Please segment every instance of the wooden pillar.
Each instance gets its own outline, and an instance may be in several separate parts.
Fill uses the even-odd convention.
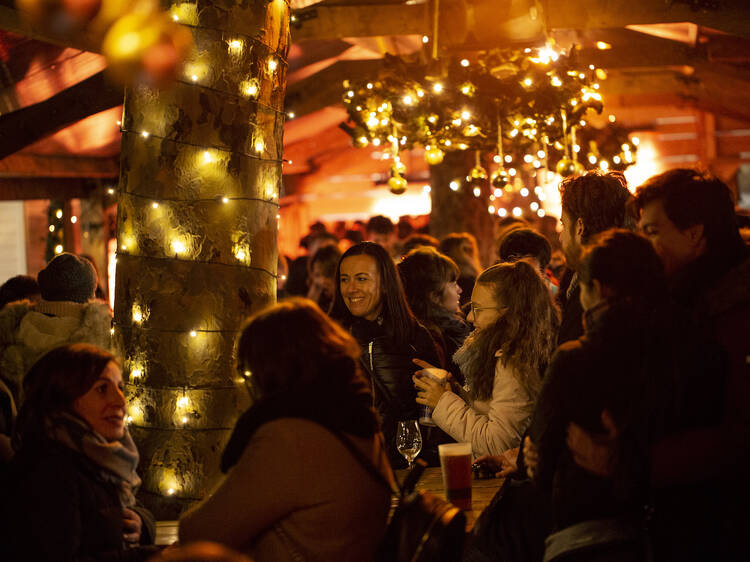
[[[234,342],[244,317],[275,300],[276,281],[278,196],[281,180],[283,113],[289,39],[289,6],[285,0],[196,0],[171,7],[176,19],[191,28],[197,49],[173,88],[160,92],[141,87],[127,92],[122,122],[123,136],[118,202],[118,244],[114,336],[122,347],[129,402],[129,425],[141,453],[142,499],[162,518],[175,518],[185,506],[204,497],[219,477],[220,454],[243,403],[233,359]]]
[[[477,238],[481,263],[485,266],[494,263],[496,259],[494,247],[493,226],[495,219],[488,211],[490,187],[486,180],[482,185],[479,197],[474,195],[473,188],[465,179],[474,164],[474,153],[462,152],[447,152],[441,165],[430,166],[430,175],[432,210],[430,221],[430,233],[439,239],[452,232],[470,232]],[[451,184],[454,180],[460,185],[458,190],[451,189]]]

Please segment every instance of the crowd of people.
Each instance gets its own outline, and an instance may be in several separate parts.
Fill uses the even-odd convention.
[[[395,469],[406,466],[396,447],[398,422],[419,419],[422,407],[431,408],[433,426],[423,426],[422,459],[436,466],[438,444],[469,441],[476,462],[505,477],[502,487],[476,524],[463,555],[466,562],[568,560],[623,561],[744,560],[750,555],[744,539],[750,524],[750,483],[744,472],[750,460],[750,253],[740,233],[730,189],[716,178],[695,170],[677,169],[655,176],[631,193],[622,174],[591,172],[561,182],[562,213],[559,240],[519,218],[500,221],[494,263],[481,266],[476,241],[470,233],[451,233],[439,240],[421,231],[400,238],[391,220],[381,216],[339,238],[317,223],[303,242],[308,255],[279,265],[289,269],[278,303],[248,318],[236,345],[237,367],[254,402],[239,419],[218,462],[226,476],[212,494],[183,514],[178,525],[181,547],[154,548],[154,518],[137,500],[139,454],[125,423],[126,405],[120,362],[109,347],[110,311],[94,297],[96,274],[88,260],[68,253],[55,257],[37,278],[15,277],[0,287],[0,559],[15,560],[168,560],[211,559],[273,561],[372,560],[387,525]]]

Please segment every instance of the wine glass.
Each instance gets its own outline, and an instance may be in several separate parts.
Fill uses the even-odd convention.
[[[422,437],[417,420],[398,421],[398,426],[396,440],[396,444],[398,452],[408,461],[408,468],[413,467],[413,462],[420,452],[422,448]]]

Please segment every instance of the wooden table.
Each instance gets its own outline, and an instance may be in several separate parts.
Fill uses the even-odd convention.
[[[467,520],[467,531],[471,530],[475,522],[483,510],[491,501],[495,494],[503,483],[503,479],[493,479],[483,480],[472,479],[472,510],[465,512]],[[428,491],[440,497],[445,499],[445,489],[443,485],[441,468],[426,468],[415,489]],[[178,521],[158,521],[156,525],[156,545],[169,545],[177,540]],[[400,483],[406,475],[407,470],[396,470],[395,474]]]
[[[471,530],[482,511],[487,507],[503,483],[504,479],[500,478],[495,478],[479,480],[472,478],[472,510],[465,512],[467,523],[467,531]],[[416,485],[416,489],[428,491],[446,500],[441,471],[440,467],[426,468],[420,480]],[[405,470],[396,470],[395,474],[400,483],[408,472]]]

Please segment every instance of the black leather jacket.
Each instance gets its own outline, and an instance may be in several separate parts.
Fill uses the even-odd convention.
[[[414,372],[420,369],[412,362],[412,358],[419,358],[435,366],[441,366],[435,344],[427,329],[420,325],[416,327],[412,341],[398,341],[380,324],[357,318],[350,327],[350,331],[360,344],[362,351],[361,359],[365,373],[369,379],[373,396],[374,406],[380,416],[382,429],[391,462],[395,468],[405,466],[405,462],[396,449],[397,422],[403,420],[415,420],[419,418],[419,406],[416,402],[416,392],[412,379]]]

